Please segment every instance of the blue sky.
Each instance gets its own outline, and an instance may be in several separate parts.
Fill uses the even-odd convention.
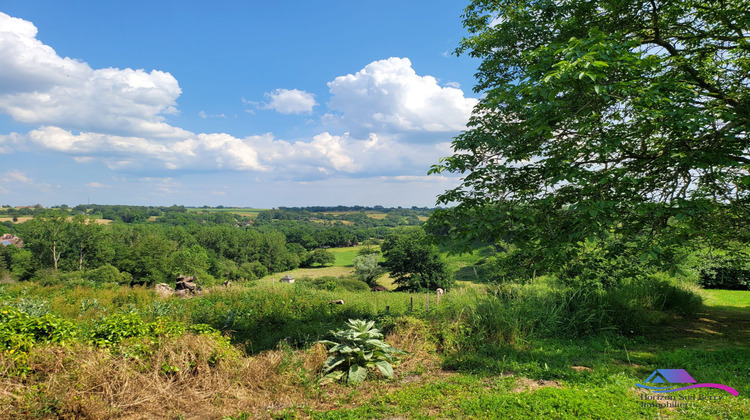
[[[121,2],[0,0],[0,204],[66,204],[219,205],[261,207],[320,205],[434,206],[437,194],[457,184],[457,178],[425,175],[432,164],[451,153],[450,140],[464,128],[477,97],[471,90],[478,61],[451,53],[465,33],[459,20],[464,4],[456,1],[215,1],[135,1]]]

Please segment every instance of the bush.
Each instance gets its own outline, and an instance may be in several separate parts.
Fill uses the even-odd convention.
[[[443,325],[443,338],[447,347],[476,349],[484,345],[518,345],[540,337],[568,338],[600,333],[609,331],[624,334],[642,333],[649,327],[665,320],[671,313],[684,316],[694,315],[701,307],[702,299],[677,279],[661,273],[642,278],[626,279],[616,286],[605,289],[596,288],[588,290],[550,284],[518,284],[508,283],[490,287],[487,294],[473,291],[455,292],[449,294],[433,314]]]
[[[39,316],[35,316],[29,315],[15,308],[9,307],[3,307],[0,311],[0,330],[17,334],[29,336],[36,343],[64,343],[73,339],[78,335],[78,328],[73,322],[49,313]]]
[[[332,291],[336,290],[339,286],[339,281],[336,277],[330,276],[323,276],[315,278],[304,277],[297,280],[295,284],[301,287],[309,287],[318,290],[323,290]]]
[[[144,336],[148,334],[149,328],[138,314],[130,313],[115,314],[103,319],[94,327],[91,338],[94,343],[101,346],[116,344],[127,338]]]
[[[36,271],[31,279],[33,281],[37,283],[42,286],[53,286],[58,285],[62,283],[60,273],[50,268],[49,268]]]
[[[73,322],[69,321],[48,313],[40,316],[29,315],[16,308],[6,306],[0,309],[0,352],[13,363],[12,369],[23,375],[29,370],[28,363],[28,352],[38,343],[58,343],[63,344],[75,339],[78,335],[79,330]]]
[[[370,291],[370,286],[366,283],[360,280],[351,278],[342,277],[338,279],[338,285],[342,288],[348,291],[353,292]]]
[[[132,277],[128,272],[121,272],[115,267],[109,264],[106,264],[94,269],[86,271],[83,276],[87,280],[102,283],[107,283],[130,284]]]
[[[240,268],[241,272],[252,272],[255,276],[255,278],[261,278],[266,276],[269,274],[268,270],[261,262],[257,261],[252,261],[254,262],[240,264]],[[250,278],[246,279],[250,281]]]
[[[360,280],[348,277],[321,276],[316,278],[302,278],[297,280],[295,284],[297,284],[301,287],[308,287],[319,290],[333,291],[342,289],[347,291],[354,292],[369,291],[370,287],[368,284]]]
[[[743,253],[739,253],[734,255],[717,256],[710,260],[699,272],[699,284],[703,287],[707,289],[746,290],[750,290],[750,265],[747,261],[749,257]]]

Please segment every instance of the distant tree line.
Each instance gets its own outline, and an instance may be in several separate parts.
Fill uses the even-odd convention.
[[[333,263],[330,252],[310,252],[296,244],[289,244],[282,232],[270,229],[238,228],[231,224],[207,225],[194,221],[183,225],[172,225],[164,223],[127,223],[121,222],[105,225],[98,223],[95,219],[79,214],[71,217],[69,212],[60,209],[46,211],[25,223],[9,226],[3,224],[3,229],[24,238],[24,247],[0,246],[0,271],[11,273],[20,280],[24,280],[75,272],[85,276],[92,271],[104,269],[108,274],[107,278],[124,283],[145,283],[170,282],[177,274],[194,275],[209,283],[217,279],[250,280],[272,273],[296,268],[300,266],[324,265]]]

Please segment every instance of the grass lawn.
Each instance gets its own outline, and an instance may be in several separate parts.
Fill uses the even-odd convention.
[[[327,250],[335,254],[336,259],[333,266],[342,267],[353,267],[353,260],[358,254],[360,246],[354,247],[330,248]]]
[[[750,292],[746,291],[711,289],[704,289],[701,293],[704,298],[704,302],[707,306],[718,307],[716,306],[725,307],[738,307],[750,309]]]

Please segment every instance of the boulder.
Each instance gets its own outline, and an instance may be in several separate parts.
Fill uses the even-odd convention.
[[[180,290],[187,290],[191,293],[195,293],[194,292],[201,289],[194,283],[196,277],[190,276],[184,276],[180,275],[176,280],[176,285],[175,290],[179,291]]]
[[[164,283],[160,283],[155,285],[155,290],[158,295],[165,298],[173,295],[175,291],[168,285]]]

